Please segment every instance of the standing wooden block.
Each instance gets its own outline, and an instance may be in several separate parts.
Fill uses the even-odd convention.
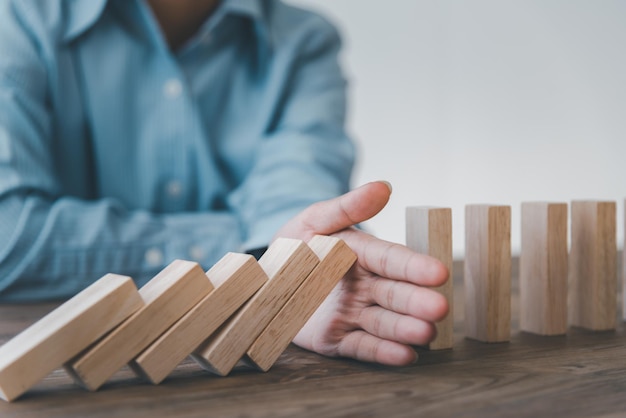
[[[520,324],[521,330],[542,335],[564,335],[567,330],[567,312],[568,248],[567,244],[568,210],[566,203],[526,202],[522,204],[522,226],[520,268],[520,302],[521,317]]]
[[[571,246],[569,276],[570,284],[570,298],[569,320],[572,325],[596,331],[616,329],[617,290],[616,207],[615,202],[601,201],[573,201],[571,208]]]
[[[136,356],[180,318],[200,300],[214,288],[199,265],[193,262],[176,260],[167,267],[140,289],[139,293],[144,301],[145,305],[104,338],[65,367],[68,373],[89,390],[96,390],[118,370]]]
[[[510,340],[511,291],[510,206],[479,205],[467,205],[465,217],[466,227],[466,236],[464,272],[465,294],[465,317],[466,337],[485,342],[505,342]]]
[[[278,312],[313,269],[318,264],[319,260],[314,253],[303,241],[293,239],[281,238],[274,241],[258,262],[269,278],[267,282],[240,310],[221,327],[219,331],[210,337],[191,355],[201,366],[208,370],[223,376],[227,375],[242,357],[255,339]]]
[[[430,350],[435,350],[452,348],[454,340],[453,327],[454,323],[453,310],[453,279],[452,228],[452,212],[450,208],[419,207],[407,207],[406,212],[406,238],[407,246],[416,251],[436,258],[447,267],[449,274],[449,280],[443,285],[436,288],[447,299],[449,307],[448,317],[436,324],[437,336],[428,346]]]
[[[86,348],[141,307],[143,302],[131,278],[112,274],[108,274],[100,279],[32,325],[0,348],[0,397],[7,401],[14,400],[55,369],[61,366]]]
[[[315,236],[309,241],[308,245],[321,260],[318,266],[314,269],[281,310],[272,320],[254,342],[247,352],[247,360],[263,371],[267,371],[274,363],[344,275],[346,274],[357,258],[353,251],[339,238],[324,236]]]
[[[228,253],[206,273],[215,289],[205,297],[135,359],[130,365],[137,373],[146,377],[154,384],[160,383],[179,363],[205,340],[260,288],[267,280],[267,276],[253,256],[244,254]]]

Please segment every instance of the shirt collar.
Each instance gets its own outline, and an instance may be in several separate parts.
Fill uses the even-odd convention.
[[[109,0],[68,0],[68,21],[63,38],[64,42],[71,42],[93,26],[101,16]],[[223,4],[219,8],[224,15],[232,13],[246,16],[251,18],[256,24],[258,35],[262,36],[267,42],[271,44],[271,38],[266,12],[265,1],[261,0],[223,0]]]
[[[257,35],[271,45],[272,39],[268,17],[267,9],[268,9],[266,0],[222,0],[222,3],[216,12],[221,16],[216,16],[218,20],[229,14],[234,15],[238,15],[250,18],[254,22]]]
[[[79,36],[92,26],[100,17],[108,1],[109,0],[91,0],[87,1],[83,0],[69,0],[67,4],[68,10],[68,23],[65,29],[63,40],[67,42],[70,42]]]

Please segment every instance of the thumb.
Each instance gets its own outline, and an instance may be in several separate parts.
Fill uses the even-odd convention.
[[[375,181],[364,185],[345,194],[335,198],[313,204],[307,208],[294,218],[278,232],[277,236],[300,238],[316,234],[327,235],[335,233],[371,218],[380,212],[385,206],[389,200],[392,189],[390,183],[383,181]]]

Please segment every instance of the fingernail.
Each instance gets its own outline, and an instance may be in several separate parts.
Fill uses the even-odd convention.
[[[389,189],[389,192],[392,193],[393,191],[393,189],[391,183],[389,181],[381,180],[380,182],[384,183],[385,184],[386,184]]]

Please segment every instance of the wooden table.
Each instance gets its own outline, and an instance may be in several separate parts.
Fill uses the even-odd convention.
[[[178,417],[333,417],[340,416],[392,418],[405,416],[452,417],[555,417],[626,416],[626,326],[621,321],[616,332],[594,333],[573,329],[564,337],[541,337],[518,332],[517,289],[514,281],[512,338],[510,343],[484,344],[463,338],[461,269],[458,263],[455,267],[456,302],[456,342],[453,350],[436,352],[420,351],[420,361],[413,366],[400,368],[385,367],[341,359],[328,359],[291,346],[267,374],[240,367],[228,377],[217,377],[203,371],[191,361],[185,361],[162,385],[154,386],[138,379],[127,370],[122,370],[98,392],[90,393],[75,385],[63,370],[58,370],[12,404],[0,401],[0,417]],[[4,342],[55,307],[54,303],[16,306],[0,305],[0,342]]]

